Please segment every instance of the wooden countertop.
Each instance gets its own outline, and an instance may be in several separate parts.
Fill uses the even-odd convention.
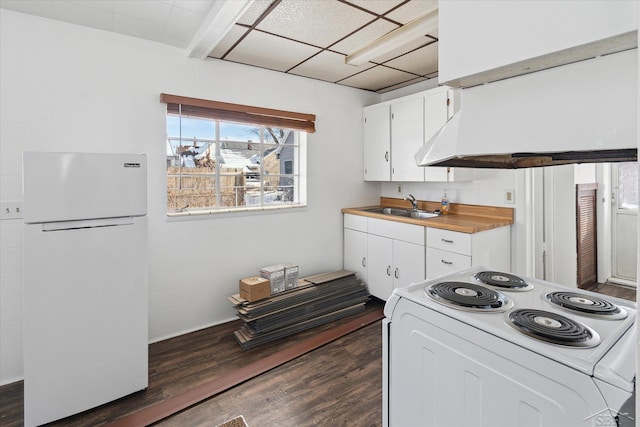
[[[456,204],[450,203],[450,213],[427,219],[419,219],[367,212],[367,209],[378,207],[411,208],[410,202],[400,199],[380,197],[380,205],[342,209],[343,213],[365,216],[375,218],[455,231],[466,233],[473,233],[514,224],[514,209],[510,208],[474,205]],[[430,211],[440,208],[440,202],[418,201],[418,209]]]

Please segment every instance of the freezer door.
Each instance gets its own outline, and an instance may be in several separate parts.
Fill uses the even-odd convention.
[[[127,224],[90,227],[85,222],[83,227],[70,229],[46,228],[46,224],[27,224],[24,228],[24,400],[26,426],[39,425],[89,409],[147,387],[148,381],[148,302],[147,217],[137,217]]]
[[[140,154],[56,153],[52,152],[24,152],[23,160],[24,222],[29,223],[146,215],[147,210],[147,188],[146,155]]]

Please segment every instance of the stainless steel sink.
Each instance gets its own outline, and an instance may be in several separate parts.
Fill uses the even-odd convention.
[[[426,219],[436,217],[440,215],[438,212],[431,212],[420,210],[405,209],[393,208],[386,208],[379,207],[375,208],[371,208],[366,210],[368,212],[384,214],[394,216],[421,219]]]

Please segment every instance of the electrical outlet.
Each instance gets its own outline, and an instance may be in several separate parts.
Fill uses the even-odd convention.
[[[0,204],[0,220],[11,219],[19,219],[23,218],[23,201],[2,201]]]
[[[402,195],[404,194],[403,191],[403,186],[400,184],[398,184],[397,187],[397,193],[398,195]]]
[[[514,204],[515,202],[515,190],[511,189],[509,190],[505,190],[504,197],[504,203],[509,204]]]

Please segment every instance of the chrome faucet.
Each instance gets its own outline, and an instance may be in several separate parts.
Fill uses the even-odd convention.
[[[415,198],[412,194],[409,194],[408,196],[404,198],[404,200],[408,200],[412,204],[412,208],[414,211],[417,210],[417,202]]]

